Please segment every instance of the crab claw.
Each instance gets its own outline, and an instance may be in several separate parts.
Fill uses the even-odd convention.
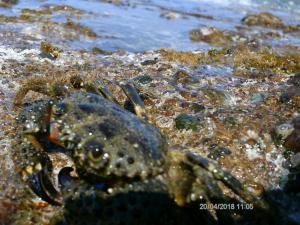
[[[52,172],[52,165],[51,161],[49,157],[45,152],[39,151],[35,151],[32,145],[25,143],[24,145],[20,146],[19,150],[24,152],[24,157],[16,158],[17,167],[20,172],[22,178],[29,186],[34,193],[45,201],[51,204],[56,205],[60,205],[60,195],[53,185],[50,176]]]
[[[27,180],[27,182],[33,192],[43,200],[53,205],[61,205],[60,195],[53,185],[46,171],[42,170],[39,172],[28,175]]]

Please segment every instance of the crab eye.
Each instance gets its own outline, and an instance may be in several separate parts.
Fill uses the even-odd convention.
[[[96,160],[102,157],[104,152],[103,149],[104,146],[100,143],[96,141],[92,140],[92,141],[87,142],[85,146],[85,147],[88,151],[89,156],[92,160]]]
[[[101,157],[103,154],[103,150],[98,148],[92,150],[92,154],[93,158],[97,158],[96,159]]]

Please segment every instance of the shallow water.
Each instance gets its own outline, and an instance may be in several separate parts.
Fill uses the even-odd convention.
[[[235,31],[241,20],[246,14],[267,11],[282,18],[286,24],[300,24],[300,0],[289,1],[281,0],[266,1],[250,0],[242,0],[238,1],[228,0],[224,1],[218,0],[187,0],[183,1],[179,0],[139,0],[129,1],[119,5],[97,1],[88,1],[82,0],[74,1],[70,0],[60,1],[38,1],[34,0],[24,1],[20,0],[18,4],[9,9],[0,9],[0,13],[11,16],[18,15],[23,8],[39,9],[44,5],[68,5],[85,11],[80,20],[73,19],[86,27],[90,27],[99,37],[94,40],[87,40],[83,38],[79,40],[66,42],[67,46],[76,49],[84,49],[89,50],[94,47],[97,47],[107,51],[123,50],[136,52],[161,48],[170,48],[187,51],[190,50],[206,50],[211,47],[205,43],[194,43],[189,40],[189,31],[195,28],[207,25],[211,26],[224,30]],[[290,37],[274,41],[270,44],[289,44],[300,46],[300,41],[298,37]],[[66,16],[58,13],[51,18],[52,21],[63,22],[67,20]],[[166,19],[163,15],[167,14],[176,17],[173,19]],[[202,18],[208,16],[213,18]],[[186,13],[195,13],[191,15]]]

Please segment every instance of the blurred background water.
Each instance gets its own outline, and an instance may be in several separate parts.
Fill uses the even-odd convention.
[[[136,52],[161,48],[170,48],[187,51],[190,50],[204,50],[211,47],[204,43],[192,43],[189,38],[189,33],[192,29],[203,26],[212,26],[224,30],[234,31],[244,16],[248,14],[268,11],[275,15],[280,17],[285,23],[294,25],[300,23],[300,0],[268,0],[264,1],[256,0],[130,0],[126,1],[68,0],[20,0],[16,5],[11,8],[4,8],[0,9],[0,14],[12,16],[19,14],[23,8],[38,9],[45,5],[68,5],[85,11],[85,13],[80,19],[74,18],[81,24],[90,28],[97,33],[98,38],[91,40],[82,39],[73,41],[66,41],[67,45],[75,49],[89,49],[96,47],[109,51],[123,50]],[[68,19],[64,15],[58,14],[52,16],[51,20],[59,22]],[[300,46],[300,42],[298,38],[291,38],[284,43]]]

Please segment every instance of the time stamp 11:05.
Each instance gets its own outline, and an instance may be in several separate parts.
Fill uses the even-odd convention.
[[[253,210],[253,204],[241,203],[219,203],[215,204],[211,203],[201,203],[199,209],[202,210]]]

